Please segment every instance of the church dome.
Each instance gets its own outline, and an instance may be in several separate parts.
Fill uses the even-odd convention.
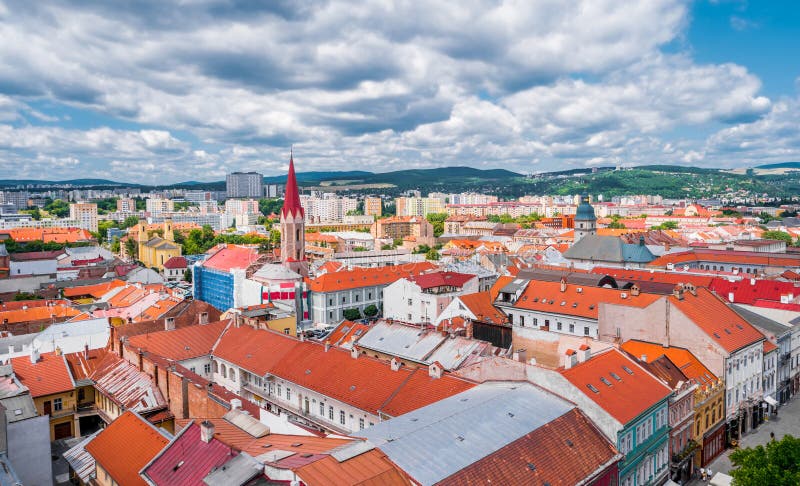
[[[578,206],[576,211],[575,220],[596,220],[595,210],[589,203],[589,198],[586,194],[581,197],[581,202]]]

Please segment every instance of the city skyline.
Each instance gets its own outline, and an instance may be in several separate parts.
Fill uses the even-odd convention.
[[[157,3],[127,8],[64,1],[27,3],[0,0],[0,31],[9,42],[0,47],[0,178],[55,180],[88,177],[143,183],[222,180],[233,171],[256,171],[269,176],[286,173],[290,145],[294,144],[299,172],[350,170],[382,171],[456,165],[530,172],[620,164],[672,164],[709,167],[739,167],[800,160],[798,69],[791,65],[791,52],[797,52],[800,9],[786,1],[765,6],[734,1],[688,2],[666,0],[623,5],[587,2],[565,7],[558,3],[445,5],[405,4],[401,6],[290,3],[256,7],[210,2],[188,6]]]

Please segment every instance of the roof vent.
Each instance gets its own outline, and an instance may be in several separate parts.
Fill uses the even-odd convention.
[[[576,290],[577,293],[582,293],[583,291],[584,290],[580,287],[579,286]]]
[[[527,463],[527,466],[530,471],[536,471],[536,466],[532,463]]]

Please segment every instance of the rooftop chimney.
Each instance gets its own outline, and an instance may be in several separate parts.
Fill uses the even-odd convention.
[[[353,359],[357,359],[359,356],[359,352],[358,350],[354,345],[351,350],[351,356]]]
[[[565,363],[564,365],[565,369],[569,369],[574,366],[577,362],[577,354],[575,350],[571,349],[567,349],[565,353],[566,357],[565,358]]]
[[[328,352],[330,348],[330,339],[326,340],[324,344],[324,348],[325,352]]]
[[[393,357],[390,363],[391,370],[393,371],[397,371],[400,369],[401,363],[396,357]]]
[[[231,399],[230,401],[231,409],[234,410],[238,410],[242,408],[242,402],[241,400],[237,398],[238,399]]]
[[[428,367],[429,376],[436,379],[441,378],[442,374],[442,368],[437,361],[433,363]]]
[[[166,317],[164,323],[164,327],[165,331],[168,331],[175,330],[175,318],[173,317]]]
[[[567,287],[566,277],[562,277],[560,281],[560,290],[561,292],[565,292]]]
[[[591,350],[589,344],[582,344],[579,348],[579,352],[577,353],[578,361],[582,363],[588,361],[591,356]]]
[[[84,359],[88,360],[89,358],[89,345],[87,344],[85,344],[84,349]]]
[[[640,357],[640,361],[643,362],[647,362],[647,356],[646,354],[642,354]]]
[[[30,357],[31,363],[35,364],[36,363],[40,360],[40,354],[38,350],[33,347],[31,347],[30,352]]]
[[[200,423],[200,437],[203,442],[208,443],[213,439],[214,433],[215,428],[212,422],[206,420]]]
[[[638,296],[640,293],[640,289],[638,285],[635,284],[631,287],[630,292],[631,296]]]

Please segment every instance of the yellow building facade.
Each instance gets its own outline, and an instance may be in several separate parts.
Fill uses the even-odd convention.
[[[163,264],[171,258],[177,256],[182,256],[182,247],[175,243],[173,226],[171,221],[165,221],[163,227],[163,237],[156,236],[148,238],[145,221],[140,221],[138,228],[138,241],[139,259],[146,267],[158,269],[160,271],[164,269]]]

